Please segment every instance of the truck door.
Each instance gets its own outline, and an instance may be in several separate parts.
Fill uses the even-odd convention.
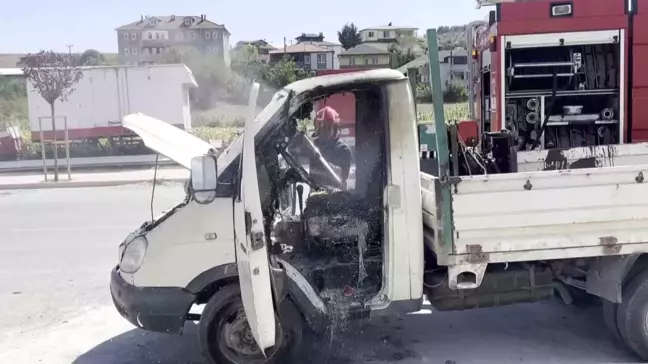
[[[254,337],[262,352],[275,345],[275,315],[270,276],[268,254],[263,224],[263,220],[259,190],[255,152],[254,123],[259,84],[254,82],[251,90],[248,108],[248,113],[243,138],[243,148],[239,173],[239,189],[234,201],[234,226],[236,249],[236,254],[242,300],[248,322]]]

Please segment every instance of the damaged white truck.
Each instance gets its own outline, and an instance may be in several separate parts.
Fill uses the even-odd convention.
[[[395,70],[375,70],[311,78],[293,83],[277,93],[262,113],[247,120],[244,133],[222,153],[215,153],[210,145],[168,124],[139,114],[125,117],[124,126],[139,134],[148,146],[192,171],[185,201],[133,232],[119,247],[119,262],[111,276],[111,291],[116,308],[130,323],[147,330],[181,334],[185,321],[198,321],[201,348],[212,363],[281,363],[296,353],[307,333],[320,331],[336,321],[405,314],[421,310],[425,297],[436,310],[460,310],[550,299],[558,292],[567,302],[577,290],[602,299],[605,320],[612,332],[641,358],[648,359],[648,256],[648,185],[643,181],[648,164],[609,166],[615,155],[605,154],[606,167],[517,173],[516,152],[508,132],[484,134],[479,148],[453,148],[442,117],[436,121],[438,176],[420,173],[415,108],[408,79]],[[356,100],[355,146],[351,176],[345,185],[299,126],[315,100],[341,92],[354,93]],[[325,177],[311,173],[303,153],[319,158],[329,175]],[[440,94],[438,57],[430,54],[434,93]],[[193,304],[206,304],[201,315],[189,313]],[[251,110],[257,97],[253,87]],[[623,146],[603,146],[611,151]],[[436,50],[434,33],[430,45]]]

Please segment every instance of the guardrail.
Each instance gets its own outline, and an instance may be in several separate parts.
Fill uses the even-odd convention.
[[[94,168],[123,167],[132,167],[155,166],[156,155],[138,155],[136,156],[110,156],[100,157],[70,158],[70,164],[72,169]],[[0,173],[5,172],[19,172],[42,171],[43,167],[43,160],[21,160],[15,161],[0,162]],[[175,162],[160,156],[158,160],[158,165],[175,165]],[[49,170],[53,169],[54,163],[54,159],[49,159],[45,161]],[[59,168],[62,169],[66,168],[66,160],[63,158],[59,158]]]

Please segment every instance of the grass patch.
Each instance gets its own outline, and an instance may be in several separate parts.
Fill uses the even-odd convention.
[[[468,103],[458,103],[454,104],[444,104],[445,118],[445,122],[452,121],[456,121],[465,120],[469,119],[469,112]],[[430,122],[434,121],[434,104],[417,104],[417,119],[418,123],[423,123]]]
[[[191,133],[206,141],[213,140],[220,140],[226,143],[230,142],[237,137],[243,128],[238,126],[242,121],[235,123],[227,122],[223,123],[224,119],[229,122],[229,118],[223,117],[221,114],[201,115],[203,117],[208,115],[214,118],[213,122],[202,123],[198,123],[199,127],[195,125]],[[444,104],[446,122],[464,120],[468,119],[469,115],[468,103],[458,103],[456,104]],[[434,121],[434,113],[433,104],[417,104],[417,123],[424,123]],[[307,120],[300,120],[300,130],[307,130],[311,129],[312,123]],[[219,126],[224,124],[229,126]]]

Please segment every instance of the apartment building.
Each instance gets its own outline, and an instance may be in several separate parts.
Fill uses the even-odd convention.
[[[443,50],[439,51],[440,70],[442,89],[445,91],[447,87],[447,83],[451,81],[462,85],[468,87],[469,80],[468,75],[468,50],[461,48],[457,48],[452,50]],[[418,73],[418,81],[425,84],[429,83],[429,59],[427,53],[397,69],[406,75],[408,69],[413,68],[417,69]]]
[[[271,62],[279,61],[286,53],[291,56],[296,62],[298,67],[311,70],[326,69],[339,69],[340,65],[338,57],[342,52],[342,44],[326,41],[323,33],[303,33],[295,38],[295,43],[287,46],[283,49],[277,49],[271,52],[270,56]]]
[[[362,43],[357,46],[349,49],[343,52],[339,55],[340,69],[363,69],[386,68],[390,68],[390,56],[387,48],[378,46],[368,43]]]
[[[297,67],[307,70],[313,70],[334,69],[334,51],[324,47],[309,43],[299,43],[287,46],[282,49],[278,49],[270,52],[270,63],[278,62],[283,57],[287,55],[295,62]]]
[[[230,65],[230,49],[229,40],[230,34],[224,25],[210,21],[204,13],[199,16],[181,16],[177,15],[161,16],[141,16],[139,21],[121,26],[116,29],[119,49],[118,57],[120,64],[153,64],[159,62],[165,53],[174,47],[192,47],[201,54],[220,57],[226,65]]]
[[[416,38],[417,34],[418,28],[409,26],[393,26],[391,24],[384,26],[376,26],[360,30],[360,35],[362,42],[379,42],[377,41],[395,42],[399,40],[403,40],[409,38]]]

